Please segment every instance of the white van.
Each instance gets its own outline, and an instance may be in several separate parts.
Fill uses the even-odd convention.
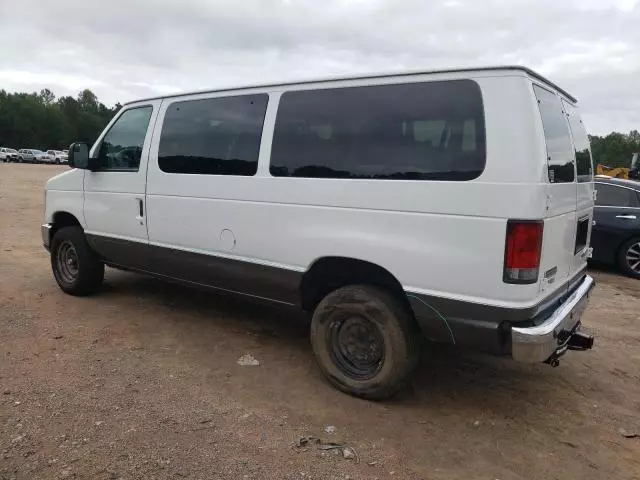
[[[381,75],[235,88],[146,99],[124,105],[90,150],[85,143],[72,144],[68,161],[74,169],[50,179],[46,186],[46,211],[42,234],[59,287],[72,296],[94,293],[103,281],[104,265],[301,308],[312,313],[311,343],[322,372],[336,387],[351,394],[372,399],[391,396],[407,382],[417,362],[420,333],[429,339],[506,356],[525,362],[556,363],[565,350],[591,349],[593,338],[580,332],[580,319],[594,281],[586,272],[593,211],[593,170],[587,137],[573,97],[533,71],[520,67],[499,67]]]

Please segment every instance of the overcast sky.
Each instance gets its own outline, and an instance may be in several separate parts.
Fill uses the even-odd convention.
[[[0,87],[12,91],[33,91],[48,87],[58,96],[72,94],[90,87],[103,103],[112,104],[151,95],[228,85],[361,72],[427,69],[495,64],[523,64],[539,71],[578,97],[588,129],[594,134],[640,129],[640,0],[175,0],[0,0]]]

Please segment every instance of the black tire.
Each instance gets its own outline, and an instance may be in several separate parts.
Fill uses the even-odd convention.
[[[19,157],[18,159],[18,163],[23,163],[24,159],[23,161],[23,157]]]
[[[388,398],[396,394],[410,381],[419,359],[419,330],[413,317],[406,307],[392,294],[382,289],[366,285],[354,285],[341,288],[328,294],[315,309],[311,324],[311,341],[314,353],[324,376],[341,391],[359,397],[375,400]]]
[[[634,237],[625,242],[619,249],[617,258],[618,264],[622,271],[627,275],[634,278],[640,279],[640,237]]]
[[[58,284],[63,291],[74,296],[85,296],[94,293],[101,287],[104,276],[104,265],[98,256],[91,248],[87,242],[82,228],[78,226],[62,227],[55,233],[51,245],[51,264],[54,276]]]

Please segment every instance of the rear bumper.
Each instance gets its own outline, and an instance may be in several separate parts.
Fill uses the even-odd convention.
[[[459,301],[409,292],[405,292],[416,319],[423,333],[428,339],[438,342],[452,344],[460,348],[484,352],[496,355],[511,357],[518,361],[529,363],[551,361],[569,349],[582,350],[588,349],[593,340],[579,333],[581,315],[587,305],[589,294],[595,283],[593,279],[583,271],[579,272],[568,282],[539,303],[531,307],[523,308],[509,308]]]
[[[513,359],[521,362],[534,363],[543,362],[552,358],[556,358],[566,352],[571,346],[571,338],[580,328],[580,320],[587,305],[590,292],[596,282],[587,274],[576,290],[547,318],[539,324],[528,327],[511,327],[511,353]]]

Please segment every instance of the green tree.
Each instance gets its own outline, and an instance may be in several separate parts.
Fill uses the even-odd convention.
[[[10,93],[0,89],[0,145],[15,148],[61,149],[68,147],[72,142],[81,140],[92,143],[120,107],[120,103],[111,108],[101,103],[93,92],[87,89],[79,92],[78,97],[64,96],[57,99],[51,90],[45,88],[38,93]]]
[[[632,130],[629,134],[625,134],[617,132],[613,132],[603,137],[597,136],[589,136],[590,139],[594,163],[601,164],[611,167],[629,167],[633,153],[640,152],[640,133],[636,130]]]
[[[40,97],[45,105],[50,105],[54,102],[55,98],[55,96],[51,90],[45,88],[45,89],[41,90],[40,95]]]

